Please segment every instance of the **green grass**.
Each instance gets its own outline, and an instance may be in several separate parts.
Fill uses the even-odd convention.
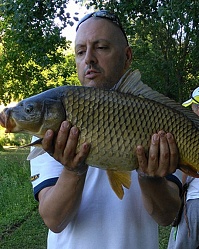
[[[8,149],[0,152],[0,227],[0,249],[46,249],[47,230],[38,213],[38,203],[34,199],[32,191],[32,187],[30,181],[30,173],[29,164],[26,158],[29,152],[29,149],[17,149]],[[167,249],[167,245],[170,227],[165,227],[167,228],[160,227],[160,249]]]
[[[20,248],[29,249],[39,249],[46,248],[46,244],[47,230],[38,214],[38,203],[34,200],[32,191],[32,187],[30,181],[30,175],[29,164],[26,158],[28,154],[28,150],[22,149],[11,149],[0,152],[0,205],[0,248],[11,249],[16,249]]]
[[[159,248],[162,249],[167,249],[167,246],[170,233],[171,227],[169,226],[165,227],[159,227]]]

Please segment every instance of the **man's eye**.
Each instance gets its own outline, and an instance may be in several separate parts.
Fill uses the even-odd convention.
[[[96,49],[104,50],[108,48],[105,46],[97,46],[99,47]]]
[[[80,56],[84,54],[86,52],[82,50],[78,50],[80,51],[77,51],[77,55]]]

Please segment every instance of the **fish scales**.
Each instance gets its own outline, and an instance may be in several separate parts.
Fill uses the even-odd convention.
[[[199,143],[199,135],[198,128],[181,113],[173,109],[169,108],[154,101],[126,94],[98,89],[79,87],[73,91],[69,91],[64,98],[64,102],[66,111],[66,118],[79,128],[81,132],[80,136],[79,145],[85,142],[91,142],[91,150],[86,163],[106,169],[121,170],[132,170],[138,167],[137,159],[135,153],[137,145],[143,145],[147,153],[149,147],[151,135],[161,130],[172,133],[175,137],[179,150],[182,162],[189,162],[190,165],[195,165],[199,170],[199,154],[196,149]]]

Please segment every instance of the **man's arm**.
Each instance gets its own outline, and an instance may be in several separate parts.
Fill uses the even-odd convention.
[[[83,189],[88,165],[85,165],[85,161],[89,153],[90,146],[87,143],[83,144],[78,154],[76,154],[76,149],[79,135],[77,127],[71,127],[68,122],[63,122],[59,132],[56,139],[55,144],[53,144],[54,140],[53,139],[54,135],[52,131],[49,130],[45,135],[42,145],[45,150],[64,166],[64,168],[56,184],[53,186],[45,188],[40,191],[38,196],[39,200],[39,210],[40,214],[48,228],[50,228],[54,232],[60,232],[64,229],[74,216],[78,210],[81,199]]]
[[[178,164],[178,150],[175,141],[174,137],[169,133],[166,134],[162,131],[157,134],[154,134],[152,137],[148,160],[145,155],[144,149],[141,145],[137,147],[137,153],[139,165],[138,174],[139,183],[141,188],[144,203],[145,207],[148,212],[154,219],[158,224],[165,226],[171,224],[174,219],[176,214],[179,209],[181,201],[180,202],[179,187],[175,183],[170,181],[165,178],[168,174],[175,172]]]

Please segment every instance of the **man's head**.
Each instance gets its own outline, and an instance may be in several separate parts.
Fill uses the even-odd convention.
[[[182,105],[186,107],[191,105],[191,107],[194,113],[198,115],[199,117],[199,87],[198,87],[192,92],[191,97],[191,98],[183,103]]]
[[[198,115],[199,117],[199,104],[192,103],[192,106],[191,106],[194,113]]]
[[[191,94],[191,98],[183,103],[181,104],[186,107],[194,103],[197,104],[199,104],[199,87],[197,87]]]
[[[132,57],[132,53],[131,49],[128,45],[128,41],[119,21],[116,16],[106,11],[100,11],[87,15],[78,23],[75,44],[75,52],[77,69],[78,73],[78,77],[82,85],[87,86],[91,86],[110,89],[116,84],[129,67],[131,63]]]

